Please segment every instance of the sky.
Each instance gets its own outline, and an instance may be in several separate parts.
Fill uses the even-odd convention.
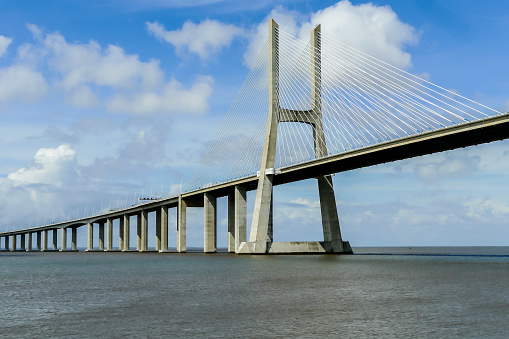
[[[464,0],[346,1],[256,1],[86,0],[23,1],[5,0],[0,2],[0,231],[19,229],[91,214],[102,210],[133,204],[139,196],[164,196],[178,194],[189,181],[239,89],[267,33],[267,21],[273,17],[286,32],[306,40],[313,26],[321,22],[323,32],[362,51],[501,112],[509,112],[509,69],[507,65],[509,26],[509,2],[502,0],[486,2]],[[333,178],[343,238],[354,246],[464,246],[509,245],[509,141],[500,141],[336,174]],[[274,188],[274,241],[322,240],[317,181],[311,179]],[[203,217],[201,208],[188,209],[187,244],[192,247],[203,246]],[[226,198],[218,199],[218,247],[226,247]],[[175,210],[170,213],[170,247],[175,247]],[[86,229],[79,228],[79,246],[86,245]],[[248,194],[248,218],[252,211],[254,191]],[[149,230],[153,235],[154,216],[149,217]],[[149,246],[154,246],[154,236],[150,235]]]

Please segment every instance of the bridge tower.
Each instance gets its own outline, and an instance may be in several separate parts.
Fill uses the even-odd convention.
[[[279,26],[272,18],[269,22],[270,67],[269,76],[269,108],[267,125],[252,222],[249,241],[241,244],[238,251],[239,254],[290,253],[353,253],[348,241],[342,241],[333,185],[332,176],[328,175],[317,177],[324,239],[324,242],[273,242],[273,180],[275,173],[274,166],[275,162],[277,135],[277,127],[279,123],[292,122],[308,124],[312,126],[315,158],[328,156],[324,133],[321,106],[321,58],[320,25],[311,31],[311,105],[311,109],[304,111],[281,107],[279,103]]]

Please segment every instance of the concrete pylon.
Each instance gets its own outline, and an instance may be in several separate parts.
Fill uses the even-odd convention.
[[[77,251],[77,228],[75,227],[72,228],[71,241],[71,250],[73,251]]]
[[[209,193],[205,193],[204,196],[204,253],[217,253],[217,199],[213,194]]]
[[[267,246],[272,242],[269,235],[269,225],[273,188],[274,162],[275,158],[277,137],[277,118],[279,106],[279,27],[275,21],[271,19],[269,22],[269,55],[270,59],[269,72],[269,106],[268,119],[265,139],[260,170],[250,235],[248,243],[241,244],[240,252],[253,253],[267,253]]]
[[[107,251],[111,251],[113,248],[113,222],[112,218],[108,217],[106,222],[107,228],[107,244],[106,249]]]
[[[155,244],[155,249],[158,251],[160,251],[161,247],[161,211],[162,210],[158,209],[156,211],[156,222],[155,229],[156,233]]]
[[[42,247],[42,251],[47,251],[48,237],[48,230],[43,230],[43,234]]]
[[[130,217],[127,215],[123,215],[122,217],[124,230],[123,233],[123,246],[122,250],[128,251],[130,248]]]
[[[119,249],[120,251],[124,250],[124,216],[121,216],[119,219]]]
[[[58,229],[53,229],[53,238],[52,249],[55,251],[59,250],[58,249],[58,240],[57,242],[58,236]]]
[[[98,248],[100,251],[104,251],[104,238],[105,234],[104,225],[104,221],[100,221],[99,223],[99,227],[98,231],[99,235],[99,241]]]
[[[265,141],[263,151],[249,242],[242,243],[236,253],[253,254],[276,253],[352,253],[349,243],[342,241],[332,179],[330,175],[317,177],[322,218],[322,223],[324,238],[324,242],[311,242],[273,243],[272,231],[273,195],[274,162],[276,150],[277,134],[277,127],[279,123],[290,122],[306,123],[312,125],[315,155],[317,159],[328,155],[322,117],[321,88],[321,59],[320,24],[312,30],[311,35],[312,56],[311,61],[311,109],[306,111],[300,111],[279,107],[279,39],[278,26],[273,19],[269,21],[269,51],[270,55],[269,88],[269,110]]]
[[[141,218],[141,237],[140,241],[141,248],[140,246],[140,251],[147,251],[148,249],[148,211],[146,210],[142,210],[140,214]]]
[[[42,233],[41,231],[37,231],[36,240],[36,247],[37,251],[41,251],[42,250],[42,246],[41,244],[42,240],[41,239]]]
[[[27,233],[27,251],[32,251],[32,237],[33,233],[29,233],[31,232]]]
[[[66,251],[67,249],[67,230],[66,228],[62,228],[61,231],[61,247],[60,251]]]
[[[87,251],[92,251],[93,249],[93,223],[88,223],[87,227],[88,231],[87,247]]]
[[[182,197],[182,195],[179,195],[177,211],[177,251],[180,253],[186,253],[186,213],[187,205],[186,201]]]
[[[160,252],[163,252],[168,251],[168,206],[161,206],[160,211],[160,221],[161,237],[161,241]]]
[[[235,213],[234,217],[235,229],[234,233],[235,235],[235,253],[239,253],[240,244],[246,241],[247,212],[246,195],[246,186],[236,185],[234,189],[234,205]]]

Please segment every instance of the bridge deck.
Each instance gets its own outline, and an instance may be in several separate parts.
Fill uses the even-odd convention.
[[[475,145],[509,138],[509,113],[450,127],[445,128],[365,147],[283,168],[280,173],[274,176],[274,185],[280,185],[328,174],[336,173],[379,164]],[[32,232],[70,227],[77,227],[108,218],[117,218],[125,214],[134,215],[144,210],[151,211],[163,206],[176,207],[178,202],[178,196],[171,197],[103,214],[60,223],[19,230],[0,233],[0,236],[21,234]],[[183,198],[189,201],[189,207],[196,206],[203,206],[203,193],[212,192],[216,197],[226,196],[235,185],[244,185],[248,191],[257,189],[257,176],[252,176],[182,194]]]

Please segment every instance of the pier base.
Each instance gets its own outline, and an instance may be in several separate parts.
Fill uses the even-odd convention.
[[[264,252],[257,251],[255,242],[242,242],[237,254],[354,254],[348,241],[342,241],[342,251],[334,251],[332,242],[308,241],[310,242],[267,242]]]

